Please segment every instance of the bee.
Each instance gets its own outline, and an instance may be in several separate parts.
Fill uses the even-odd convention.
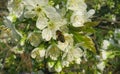
[[[63,43],[65,42],[65,40],[64,36],[60,30],[57,30],[56,33],[57,37],[57,41],[59,41]]]

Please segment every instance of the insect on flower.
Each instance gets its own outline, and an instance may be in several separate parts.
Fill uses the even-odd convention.
[[[57,41],[61,41],[63,44],[65,41],[65,40],[64,36],[60,30],[57,30],[56,33],[57,37]]]

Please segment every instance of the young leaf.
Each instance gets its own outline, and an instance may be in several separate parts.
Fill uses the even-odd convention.
[[[80,43],[80,47],[81,46],[84,48],[88,49],[93,52],[96,53],[96,51],[94,43],[91,38],[85,35],[79,34],[81,33],[73,32],[74,36],[73,35],[75,42]]]
[[[99,25],[100,21],[95,21],[93,22],[86,22],[85,25],[87,27],[93,27]]]

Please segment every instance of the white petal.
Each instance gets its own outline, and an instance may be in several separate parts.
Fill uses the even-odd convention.
[[[86,2],[85,4],[84,0],[68,0],[67,4],[67,8],[74,11],[79,10],[83,10],[84,11],[87,7]]]
[[[57,21],[61,19],[60,15],[58,14],[54,7],[48,6],[44,8],[44,12],[46,13],[47,17],[51,19],[52,20],[57,20]]]
[[[35,1],[33,0],[23,0],[23,3],[26,5],[35,6]]]
[[[82,49],[81,49],[78,47],[74,49],[74,57],[76,58],[80,58],[83,54]]]
[[[76,64],[80,64],[81,62],[81,58],[77,58],[75,61]]]
[[[35,7],[30,5],[25,5],[25,7],[28,11],[32,11]]]
[[[45,28],[47,25],[48,24],[47,20],[48,22],[47,18],[43,17],[38,17],[36,24],[37,25],[35,26],[41,30]]]
[[[57,37],[56,34],[56,30],[52,30],[52,37],[55,41]]]
[[[37,3],[41,5],[39,6],[46,6],[48,4],[48,0],[37,0],[36,4]]]
[[[31,18],[36,16],[36,13],[33,11],[28,11],[24,12],[24,17],[27,18]]]
[[[81,60],[77,58],[80,58],[82,55],[82,50],[79,48],[71,47],[73,48],[69,49],[67,57],[67,61],[72,62],[72,61],[76,61],[77,64],[79,60],[80,61]]]
[[[66,19],[61,19],[57,20],[53,20],[56,25],[57,25],[56,28],[58,28],[66,24],[67,24],[67,23]]]
[[[46,50],[45,52],[45,49],[42,47],[38,48],[36,48],[32,50],[31,55],[32,58],[39,58],[41,60],[44,58]]]
[[[105,63],[103,62],[99,62],[101,63],[97,64],[97,68],[101,70],[102,71],[103,71],[105,67]]]
[[[57,47],[58,45],[58,49],[59,48],[63,51],[65,52],[66,47],[67,49],[68,43],[66,40],[64,43],[63,43],[59,41]]]
[[[45,55],[45,49],[43,49],[39,51],[40,55],[40,57],[44,57]]]
[[[92,16],[94,13],[95,15],[95,11],[96,10],[92,9],[87,12],[87,16],[88,18]]]
[[[85,26],[83,25],[86,19],[84,19],[84,14],[82,12],[78,11],[76,13],[75,11],[71,17],[71,22],[74,27],[80,27]]]
[[[80,27],[84,26],[83,20],[82,22],[78,21],[74,22],[72,25],[75,27]]]
[[[46,54],[47,52],[47,57],[49,57],[53,60],[57,60],[57,59],[60,55],[61,53],[59,49],[56,45],[50,45],[48,48]]]
[[[63,68],[65,65],[65,67],[69,67],[70,62],[69,64],[69,62],[65,60],[65,62],[63,59],[62,64]]]
[[[51,38],[52,37],[52,33],[50,29],[47,28],[43,30],[42,33],[42,38],[46,40],[47,41],[49,41]]]
[[[104,49],[108,49],[109,45],[110,47],[110,42],[107,40],[103,40],[102,47]]]
[[[32,58],[37,58],[35,57],[39,54],[38,53],[39,48],[36,48],[32,50],[31,55]]]
[[[36,47],[40,44],[42,37],[41,39],[41,34],[36,32],[31,32],[30,34],[29,32],[28,39],[29,40],[31,45],[35,47]]]
[[[9,0],[8,3],[8,9],[10,13],[14,14],[18,17],[19,17],[23,14],[24,4],[23,6],[22,1],[14,0]]]
[[[34,6],[34,7],[38,5],[43,6],[44,6],[48,4],[48,0],[23,0],[25,5],[29,5]]]

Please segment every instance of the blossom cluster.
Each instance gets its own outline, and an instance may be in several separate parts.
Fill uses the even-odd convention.
[[[71,33],[69,28],[68,26],[70,25],[76,28],[77,27],[83,27],[84,25],[84,23],[92,21],[90,19],[95,12],[93,9],[87,11],[87,6],[84,0],[67,0],[66,6],[66,10],[64,11],[66,15],[70,13],[66,11],[71,11],[72,13],[70,16],[70,20],[64,16],[62,16],[63,12],[58,11],[61,10],[59,4],[57,8],[53,5],[51,3],[49,0],[11,0],[8,2],[8,6],[9,14],[7,17],[7,22],[11,22],[11,27],[15,26],[14,23],[19,21],[20,24],[27,20],[28,19],[32,20],[33,22],[33,23],[28,23],[26,24],[26,21],[24,24],[26,25],[32,25],[34,28],[35,26],[34,31],[29,31],[26,33],[21,32],[14,28],[15,30],[13,31],[17,31],[18,35],[20,35],[20,39],[19,38],[18,41],[20,40],[20,45],[21,47],[24,46],[26,41],[30,42],[30,45],[33,46],[33,47],[30,53],[32,58],[33,59],[38,60],[41,64],[41,61],[47,60],[47,66],[50,71],[54,70],[58,72],[59,72],[63,69],[61,68],[67,67],[71,64],[73,63],[80,64],[81,62],[81,58],[84,54],[82,49],[80,47],[80,43],[76,43],[74,39],[74,34]],[[24,47],[22,52],[13,51],[20,54],[26,51],[27,51]],[[19,47],[15,46],[14,49],[14,50],[19,49]],[[8,23],[7,26],[9,25]],[[35,21],[35,24],[34,22]]]

